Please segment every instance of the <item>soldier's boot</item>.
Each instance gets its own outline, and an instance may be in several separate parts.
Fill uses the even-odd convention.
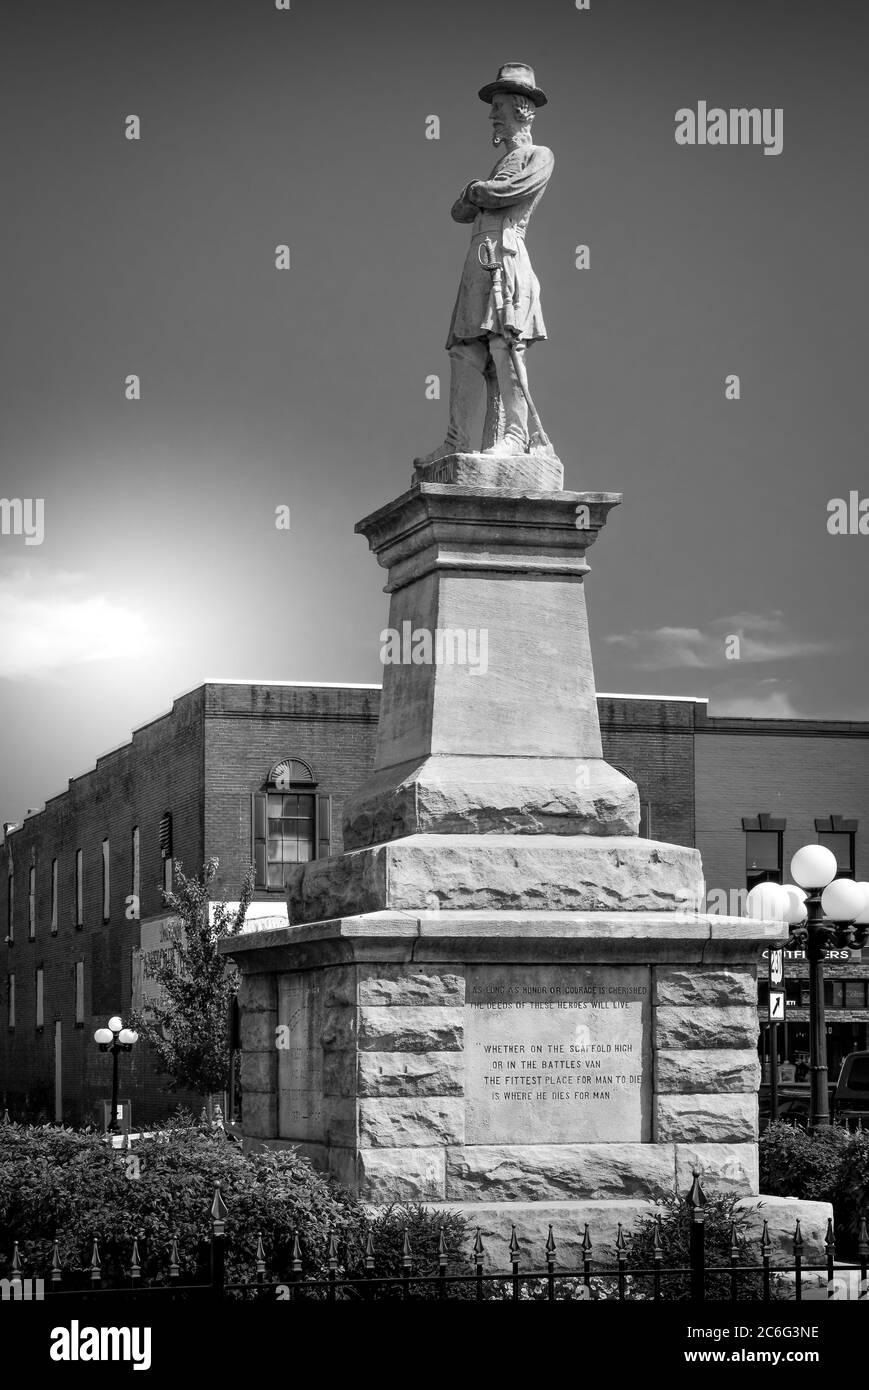
[[[449,425],[444,443],[430,453],[414,460],[415,465],[422,466],[434,463],[447,456],[459,452],[468,452],[471,448],[471,427],[478,406],[483,385],[483,376],[488,352],[485,342],[481,341],[455,344],[449,351],[451,368],[449,408]]]
[[[489,341],[489,347],[496,371],[502,412],[503,428],[500,439],[483,452],[491,455],[525,453],[528,447],[528,412],[527,403],[514,368],[509,346],[504,338],[495,334]],[[514,346],[517,354],[524,354],[526,344],[517,341]]]

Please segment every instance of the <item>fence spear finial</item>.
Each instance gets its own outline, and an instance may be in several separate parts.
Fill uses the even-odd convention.
[[[772,1243],[770,1239],[768,1228],[768,1221],[764,1218],[761,1237],[761,1253],[762,1257],[768,1257],[772,1247]]]
[[[90,1270],[90,1275],[92,1282],[98,1282],[101,1278],[101,1261],[98,1248],[98,1242],[96,1237],[94,1237],[92,1251]]]
[[[298,1231],[294,1231],[291,1255],[291,1272],[295,1273],[299,1273],[302,1267],[301,1250]]]
[[[663,1246],[661,1241],[660,1228],[660,1216],[656,1214],[653,1224],[653,1260],[660,1261],[663,1257]]]
[[[13,1252],[11,1268],[11,1277],[20,1281],[23,1279],[23,1272],[20,1258],[18,1241],[16,1240],[13,1247]]]
[[[180,1272],[180,1261],[178,1247],[178,1231],[173,1234],[170,1250],[168,1275],[170,1279],[178,1279]]]
[[[408,1229],[405,1227],[403,1236],[402,1265],[405,1268],[411,1268],[413,1261],[413,1254],[410,1241]]]
[[[732,1219],[730,1231],[730,1248],[732,1257],[737,1257],[739,1253],[739,1246],[736,1222]]]
[[[62,1275],[62,1267],[60,1259],[59,1246],[59,1237],[56,1235],[53,1246],[51,1269],[51,1282],[56,1283],[60,1282]]]
[[[131,1280],[141,1279],[141,1263],[137,1237],[134,1235],[132,1242],[131,1262],[129,1273]]]
[[[702,1208],[707,1205],[707,1199],[701,1184],[699,1170],[692,1170],[693,1180],[691,1188],[687,1197],[687,1203],[692,1209],[692,1214],[695,1219],[702,1219]]]
[[[438,1259],[439,1267],[446,1268],[448,1261],[448,1250],[445,1237],[444,1227],[442,1225],[439,1230],[438,1251]]]
[[[255,1255],[256,1263],[256,1274],[258,1275],[266,1273],[266,1266],[264,1246],[261,1232],[258,1232],[257,1243]]]
[[[211,1213],[213,1226],[213,1232],[215,1236],[224,1234],[225,1224],[225,1219],[227,1215],[227,1208],[222,1198],[220,1182],[216,1182],[214,1197],[211,1209]]]
[[[481,1228],[477,1225],[473,1250],[477,1265],[481,1263],[484,1252],[484,1246],[481,1234]]]
[[[372,1231],[369,1229],[367,1235],[364,1256],[364,1262],[366,1270],[373,1270],[375,1263],[375,1255]]]
[[[616,1242],[615,1247],[617,1252],[617,1256],[620,1262],[626,1258],[627,1250],[627,1246],[624,1234],[622,1222],[619,1222]]]
[[[584,1261],[590,1258],[593,1246],[590,1236],[589,1224],[585,1222],[583,1238],[581,1244]]]
[[[327,1253],[328,1265],[329,1270],[333,1271],[337,1270],[338,1264],[338,1255],[337,1238],[334,1232],[330,1230],[328,1240],[328,1249]]]
[[[511,1237],[509,1245],[509,1252],[511,1263],[518,1263],[520,1249],[517,1237],[515,1224],[513,1224],[511,1230]]]
[[[858,1256],[861,1258],[869,1257],[869,1228],[867,1228],[867,1221],[865,1216],[861,1218],[858,1234],[857,1245]]]
[[[800,1219],[797,1219],[793,1240],[794,1253],[795,1257],[802,1254],[803,1244],[804,1244],[801,1229]]]
[[[835,1255],[835,1235],[832,1218],[828,1218],[824,1243],[828,1251],[831,1255]]]
[[[548,1235],[545,1247],[546,1258],[549,1263],[554,1262],[556,1250],[556,1242],[554,1238],[552,1224],[548,1225]]]

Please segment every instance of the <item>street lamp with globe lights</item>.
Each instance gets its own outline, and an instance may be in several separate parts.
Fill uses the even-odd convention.
[[[795,885],[761,884],[748,895],[747,908],[751,915],[782,920],[791,928],[787,949],[805,951],[809,967],[810,1005],[809,1018],[810,1062],[810,1129],[824,1128],[830,1125],[824,985],[824,953],[831,948],[862,948],[869,936],[869,884],[835,878],[839,868],[834,854],[823,845],[807,845],[798,850],[791,860],[791,873]]]
[[[130,1052],[138,1039],[138,1032],[124,1027],[122,1019],[118,1016],[111,1016],[106,1027],[97,1029],[93,1036],[101,1052],[112,1052],[113,1062],[111,1116],[108,1128],[109,1132],[117,1132],[118,1074],[118,1061],[121,1052]]]

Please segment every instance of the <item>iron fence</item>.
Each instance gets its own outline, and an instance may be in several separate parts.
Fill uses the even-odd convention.
[[[323,1274],[306,1262],[298,1232],[289,1233],[290,1252],[288,1275],[284,1279],[271,1278],[262,1233],[258,1237],[249,1279],[227,1279],[226,1208],[218,1182],[211,1207],[207,1277],[192,1283],[182,1283],[177,1234],[156,1277],[145,1277],[139,1237],[132,1236],[124,1281],[105,1282],[98,1240],[93,1240],[89,1266],[75,1273],[63,1270],[59,1238],[55,1239],[51,1264],[40,1276],[26,1265],[16,1240],[8,1276],[0,1281],[3,1298],[36,1298],[126,1296],[180,1300],[321,1301],[446,1298],[561,1301],[598,1299],[662,1301],[666,1284],[679,1289],[677,1296],[699,1302],[708,1299],[710,1278],[724,1275],[728,1302],[744,1298],[747,1285],[760,1286],[759,1302],[773,1300],[777,1275],[793,1282],[793,1299],[802,1301],[807,1273],[825,1275],[828,1298],[834,1298],[843,1273],[859,1273],[858,1300],[869,1301],[869,1232],[865,1216],[860,1220],[856,1263],[838,1261],[832,1220],[828,1220],[823,1263],[807,1263],[799,1219],[791,1239],[793,1262],[774,1265],[767,1220],[763,1222],[758,1263],[746,1263],[736,1223],[731,1224],[729,1261],[719,1265],[707,1263],[705,1208],[707,1203],[697,1172],[686,1200],[690,1219],[688,1265],[667,1265],[659,1218],[654,1218],[650,1265],[634,1266],[621,1222],[615,1242],[615,1262],[597,1262],[589,1226],[585,1225],[578,1264],[568,1268],[559,1262],[556,1237],[550,1224],[541,1267],[524,1269],[515,1225],[507,1251],[509,1270],[487,1270],[487,1250],[478,1227],[466,1268],[455,1270],[463,1252],[448,1249],[443,1228],[439,1236],[435,1273],[420,1272],[408,1232],[404,1231],[400,1274],[378,1273],[378,1256],[370,1230],[362,1258],[364,1273],[350,1277],[341,1270],[341,1252],[336,1234],[327,1236]]]

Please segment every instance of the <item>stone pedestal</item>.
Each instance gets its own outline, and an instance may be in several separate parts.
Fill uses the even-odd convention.
[[[486,1229],[538,1239],[557,1209],[559,1239],[594,1216],[601,1239],[627,1213],[687,1185],[696,1166],[709,1190],[757,1194],[757,964],[761,948],[785,940],[782,925],[702,915],[702,867],[696,850],[638,838],[637,787],[603,761],[583,590],[588,554],[619,495],[505,488],[474,472],[473,456],[457,456],[456,482],[422,482],[358,524],[388,575],[390,608],[379,731],[373,775],[345,810],[344,855],[299,866],[288,891],[290,928],[251,932],[230,946],[241,969],[243,1125],[249,1143],[294,1144],[374,1204],[410,1200],[459,1205]]]

